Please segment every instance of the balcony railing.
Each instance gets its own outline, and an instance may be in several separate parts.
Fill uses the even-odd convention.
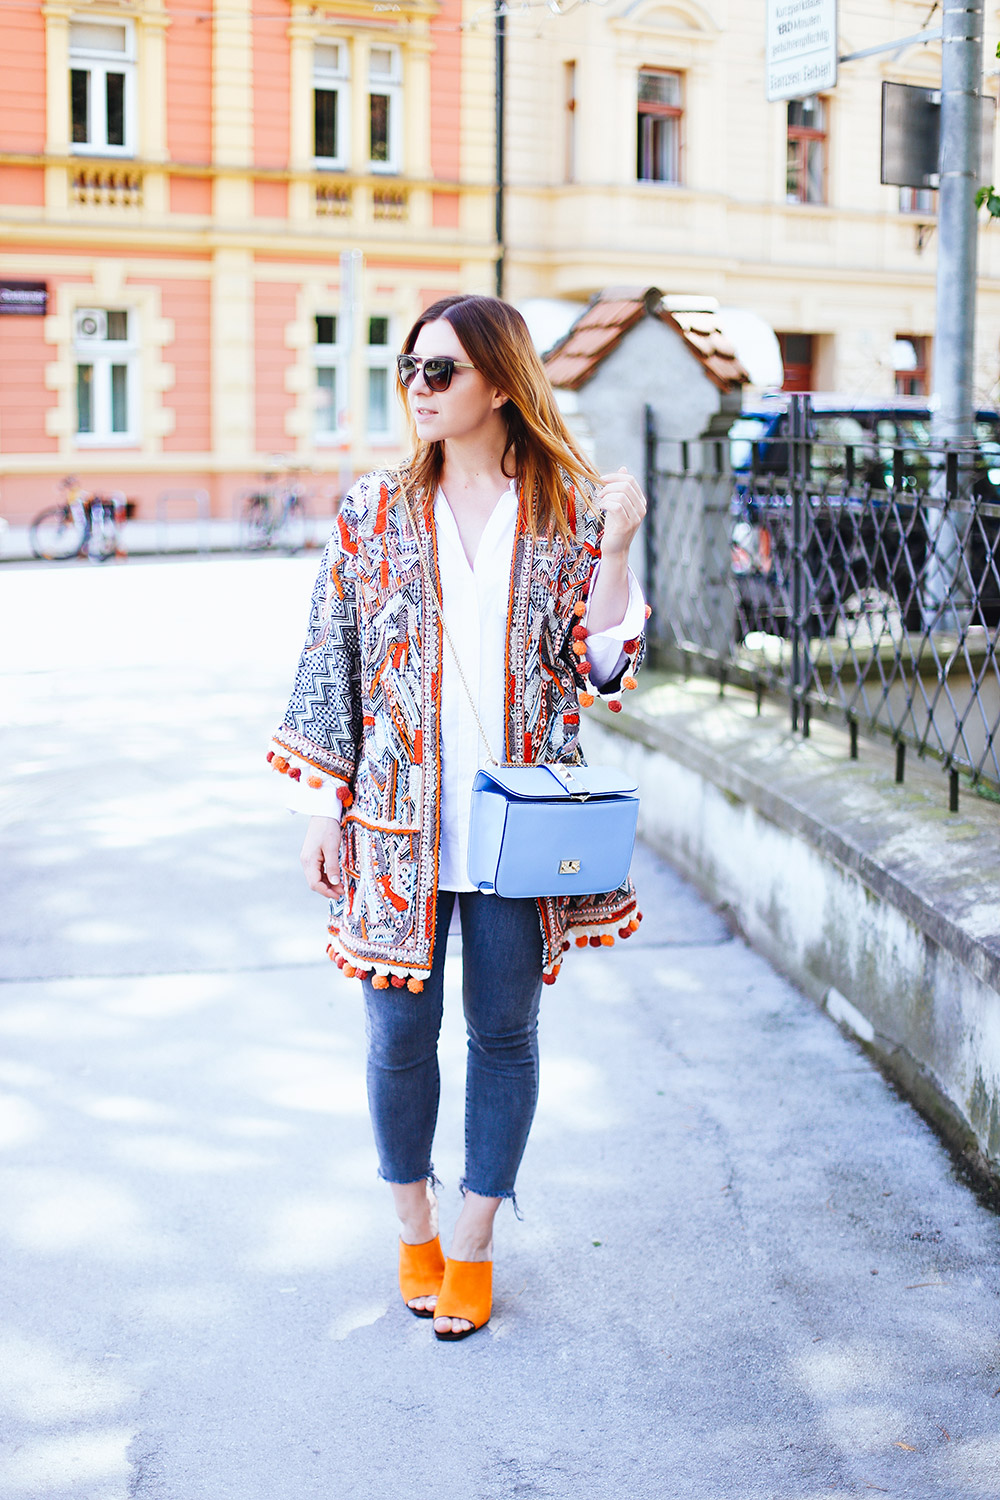
[[[133,166],[116,165],[107,166],[81,165],[71,169],[71,187],[73,201],[81,204],[107,206],[128,209],[142,207],[143,173]]]
[[[315,187],[315,206],[316,214],[321,217],[350,218],[353,213],[353,191],[349,184],[339,183],[317,183]]]
[[[375,187],[372,196],[372,209],[374,221],[404,222],[408,217],[408,194],[406,189],[394,187]]]

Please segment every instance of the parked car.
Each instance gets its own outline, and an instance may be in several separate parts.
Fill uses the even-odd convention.
[[[923,622],[926,567],[932,544],[923,500],[933,485],[930,409],[918,398],[899,397],[887,402],[858,403],[819,394],[811,398],[807,433],[810,506],[803,553],[804,605],[810,634],[830,633],[846,609],[864,609],[866,599],[890,600],[905,629],[918,630]],[[743,413],[729,430],[730,456],[736,479],[733,504],[732,565],[746,626],[785,635],[792,612],[791,415],[789,397],[779,397]],[[963,559],[957,578],[969,598],[975,591],[984,624],[1000,624],[1000,413],[986,410],[976,413],[972,493],[984,506],[973,523],[965,510],[953,517]]]

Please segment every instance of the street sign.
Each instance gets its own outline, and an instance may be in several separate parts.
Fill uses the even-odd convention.
[[[48,306],[48,298],[47,283],[15,280],[1,280],[0,285],[0,315],[22,315],[45,316]]]
[[[941,90],[882,81],[882,128],[881,183],[916,188],[934,188],[938,187]],[[981,95],[980,103],[982,113],[980,135],[979,185],[987,185],[993,182],[996,102],[991,95]]]
[[[837,0],[767,0],[766,53],[766,94],[769,101],[804,98],[836,86],[838,53]]]
[[[938,187],[941,90],[882,81],[882,98],[881,183],[921,189]]]

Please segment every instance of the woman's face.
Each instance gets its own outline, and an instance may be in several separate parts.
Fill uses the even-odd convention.
[[[442,392],[431,391],[420,370],[407,390],[407,397],[419,440],[428,442],[467,437],[500,421],[499,411],[506,398],[476,370],[456,367],[449,388]],[[417,358],[450,357],[465,364],[472,363],[451,324],[444,318],[421,327],[412,351]]]

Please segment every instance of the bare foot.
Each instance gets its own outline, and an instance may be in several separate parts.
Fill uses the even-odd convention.
[[[414,1245],[424,1244],[435,1238],[438,1233],[438,1207],[436,1197],[429,1181],[423,1180],[409,1184],[390,1184],[397,1214],[400,1220],[400,1237],[405,1244]],[[436,1295],[410,1299],[406,1305],[416,1311],[432,1311],[437,1303]]]
[[[486,1262],[493,1260],[493,1222],[502,1200],[497,1198],[486,1198],[467,1191],[452,1238],[449,1254],[452,1259],[469,1262]],[[441,1317],[434,1320],[435,1333],[456,1333],[470,1331],[474,1326],[471,1321],[459,1318]]]

